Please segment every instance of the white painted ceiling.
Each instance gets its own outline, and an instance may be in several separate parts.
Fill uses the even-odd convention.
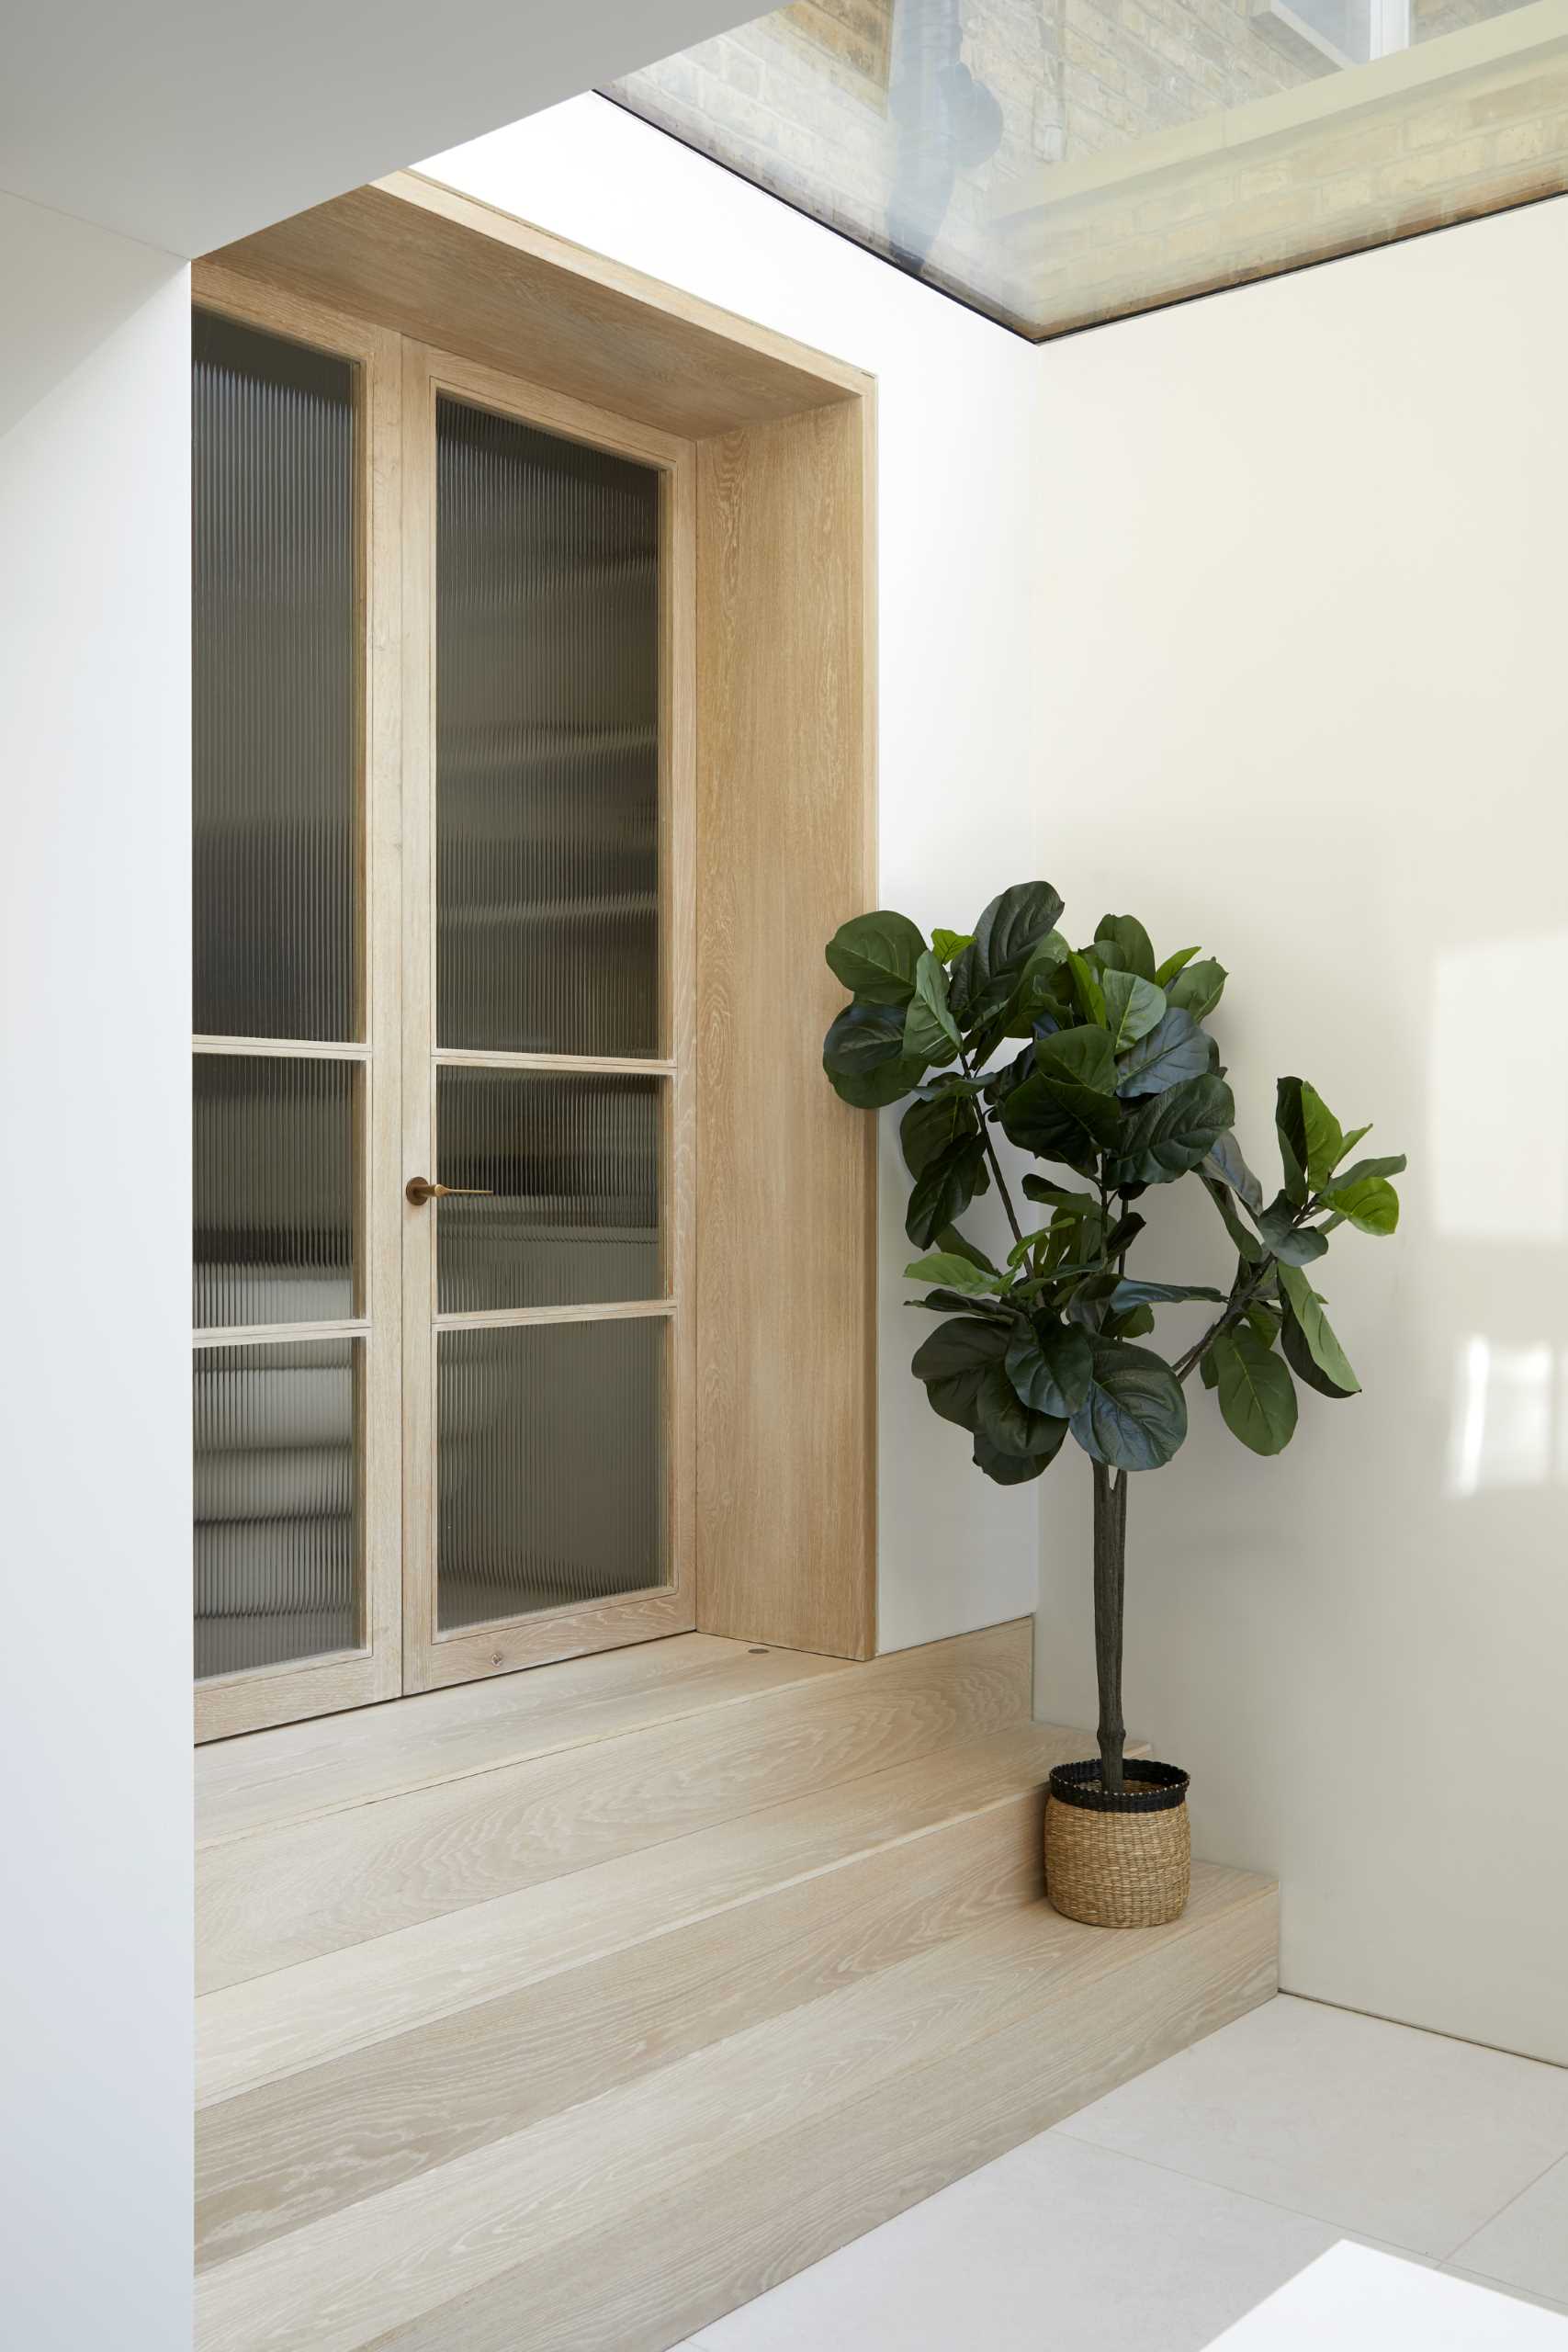
[[[0,190],[188,258],[389,171],[466,141],[685,48],[759,13],[749,0],[0,0]]]

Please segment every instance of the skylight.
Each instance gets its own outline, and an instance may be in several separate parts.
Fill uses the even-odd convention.
[[[628,78],[607,94],[645,119],[931,284],[1036,340],[1568,189],[1568,0],[795,0],[789,6]]]

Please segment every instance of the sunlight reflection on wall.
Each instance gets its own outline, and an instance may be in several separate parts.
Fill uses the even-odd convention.
[[[1548,1483],[1568,1484],[1568,1350],[1555,1354],[1550,1344],[1506,1348],[1476,1334],[1463,1344],[1457,1363],[1447,1482],[1449,1495],[1466,1498],[1486,1490],[1540,1487]]]
[[[1439,955],[1436,965],[1432,1026],[1429,1143],[1435,1229],[1444,1238],[1506,1242],[1568,1241],[1568,1028],[1560,1011],[1568,997],[1568,931],[1550,934],[1465,945]]]

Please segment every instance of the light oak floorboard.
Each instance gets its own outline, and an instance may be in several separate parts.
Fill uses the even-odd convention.
[[[1082,1753],[1084,1733],[1028,1724],[743,1815],[738,1819],[209,1995],[197,2003],[197,2102],[207,2106],[398,2036],[714,1914],[725,1914],[799,1877],[838,1870],[880,1846],[898,1843],[1013,1794],[1039,1792],[1053,1764]]]
[[[1119,2083],[1185,2048],[1269,1997],[1276,1987],[1277,1907],[1265,1894],[1180,1942],[1144,1952],[931,2063],[896,2075],[864,2098],[803,2120],[733,2160],[626,2212],[606,2237],[614,2256],[602,2261],[579,2234],[456,2301],[375,2337],[377,2352],[659,2352],[1069,2114]],[[1051,2344],[1049,2312],[1042,2312],[1042,2346]]]
[[[602,1738],[614,1737],[705,1709],[848,1669],[852,1661],[776,1649],[755,1655],[746,1645],[691,1633],[493,1680],[413,1696],[388,1705],[291,1726],[206,1748],[197,1758],[197,1846],[219,1843]]]
[[[954,1821],[513,1993],[202,2112],[197,2127],[198,2266],[204,2268],[669,2064],[705,2045],[853,1983],[1042,1896],[1042,1792],[1032,1788]]]
[[[1027,1720],[1031,1684],[1030,1627],[1024,1621],[915,1650],[889,1655],[846,1674],[629,1735],[210,1848],[197,1859],[198,1990],[232,1984],[669,1839],[792,1795],[829,1787],[951,1744]]]
[[[1045,1904],[1031,1906],[680,2060],[650,2076],[476,2151],[208,2272],[198,2285],[198,2345],[208,2352],[352,2352],[385,2338],[412,2346],[412,2324],[466,2296],[465,2314],[431,2317],[423,2342],[479,2352],[484,2321],[474,2292],[577,2237],[581,2304],[627,2283],[626,2263],[647,2281],[650,2254],[630,2228],[637,2207],[710,2185],[807,2118],[842,2113],[911,2070],[945,2065],[951,2085],[942,2145],[962,2149],[973,2069],[962,2058],[970,2046],[1000,2033],[1053,2052],[1068,2111],[1180,2043],[1156,2030],[1155,1995],[1174,1951],[1193,1943],[1200,1987],[1208,1985],[1233,1940],[1247,1946],[1240,1979],[1260,1999],[1272,1917],[1270,1891],[1241,1873],[1199,1867],[1189,1912],[1174,1928],[1104,1935],[1059,1918]],[[1097,1997],[1067,2015],[1062,2006],[1150,1954],[1160,1959],[1096,2063],[1082,2063],[1070,2045],[1110,2006]],[[787,2217],[795,2186],[786,2171],[770,2166],[762,2193]],[[908,2142],[901,2098],[882,2127],[900,2147]],[[1218,2024],[1240,1997],[1235,1987],[1203,2012]],[[516,2331],[520,2306],[505,2292],[505,2324]],[[695,2195],[705,2230],[712,2210]],[[949,2178],[976,2159],[962,2154]]]

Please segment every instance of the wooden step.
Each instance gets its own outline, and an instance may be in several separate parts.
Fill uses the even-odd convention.
[[[414,1728],[411,1742],[435,1778],[409,1786],[386,1751],[396,1743],[366,1711],[382,1779],[397,1786],[340,1810],[320,1811],[321,1782],[307,1774],[301,1817],[269,1818],[241,1835],[214,1834],[197,1859],[197,1976],[204,1993],[260,1976],[650,1848],[793,1797],[838,1786],[953,1744],[1028,1722],[1032,1682],[1032,1625],[1020,1621],[840,1670],[803,1674],[649,1723],[635,1700],[630,1717],[603,1707],[588,1737],[519,1754],[508,1731],[491,1767],[473,1762],[451,1775],[452,1747]],[[234,1822],[245,1809],[231,1783],[213,1816]],[[243,1743],[265,1761],[265,1743],[290,1738],[270,1731]]]
[[[1078,1755],[1084,1736],[1039,1724],[947,1751],[682,1840],[209,1997],[197,2007],[204,2077],[217,2075],[227,2093],[197,2116],[198,2260],[203,2267],[839,1987],[1041,1897],[1043,1784],[1053,1764]],[[319,2025],[309,2064],[279,2065],[290,2028],[311,2013]],[[250,2054],[249,2080],[235,2064],[236,2044]]]
[[[850,1661],[692,1634],[676,1635],[474,1684],[463,1685],[207,1746],[197,1756],[197,1841],[199,1848],[624,1733],[852,1668]]]
[[[369,2194],[208,2270],[197,2288],[200,2352],[354,2352],[370,2345],[408,2352],[661,2351],[736,2304],[1267,1997],[1275,1983],[1276,1911],[1272,1887],[1238,1872],[1199,1867],[1189,1912],[1171,1928],[1115,1934],[1082,1928],[1033,1902],[914,1951],[609,2089]]]

